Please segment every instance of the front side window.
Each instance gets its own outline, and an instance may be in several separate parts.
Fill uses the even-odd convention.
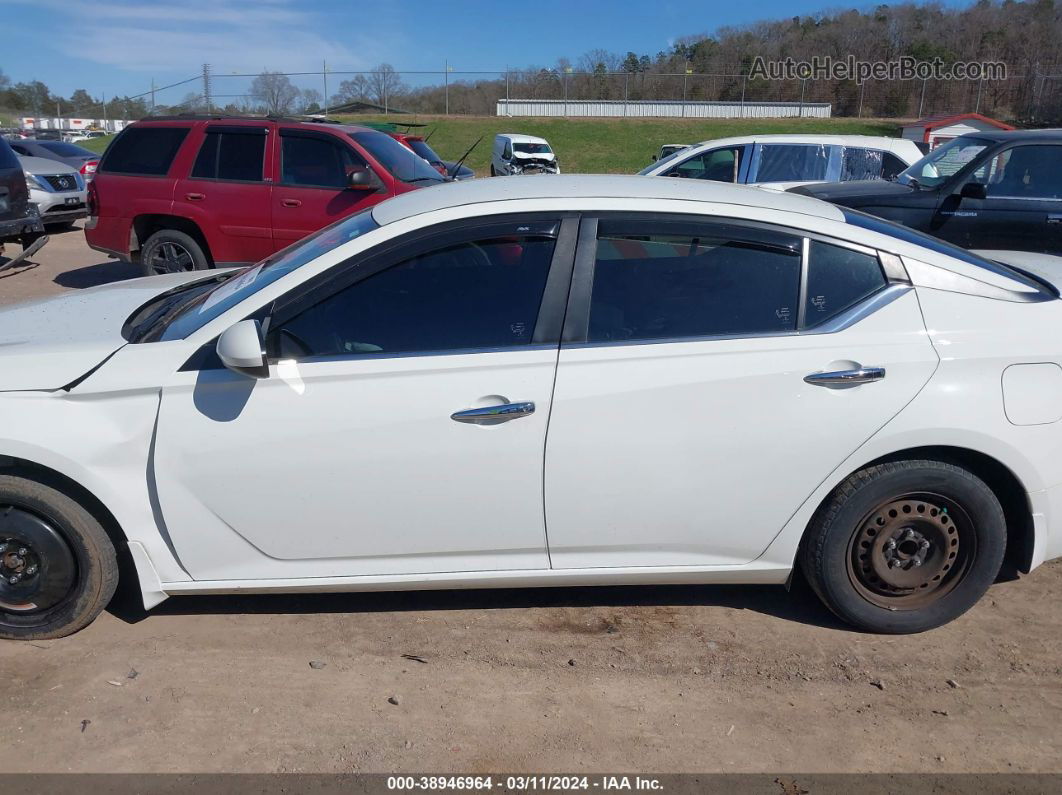
[[[513,156],[513,151],[511,142],[506,141],[503,151],[502,155],[503,159],[507,160],[511,160]]]
[[[804,327],[813,327],[834,317],[886,286],[887,281],[876,256],[843,247],[812,240],[809,246],[808,261],[807,292]]]
[[[355,170],[367,168],[367,162],[349,147],[323,137],[285,134],[281,132],[282,147],[281,166],[283,185],[344,189],[350,184],[350,176]]]
[[[1062,198],[1062,146],[1039,145],[1035,146],[1020,146],[1004,151],[975,172],[972,179],[985,184],[988,197],[1037,200]]]
[[[513,230],[431,248],[336,291],[270,331],[268,346],[270,354],[279,359],[510,348],[531,344],[554,247],[554,226],[551,222],[538,232]]]
[[[200,149],[191,174],[192,178],[238,181],[263,181],[263,170],[265,147],[267,136],[263,130],[233,131],[208,130]]]
[[[711,150],[690,158],[672,168],[666,175],[670,176],[690,178],[733,183],[737,181],[740,167],[742,147],[727,148]]]
[[[588,333],[590,343],[724,335],[754,335],[791,331],[796,328],[801,262],[799,237],[733,225],[603,220],[599,226]]]
[[[130,174],[152,176],[165,176],[189,130],[187,127],[132,126],[124,130],[109,146],[98,169],[100,173]]]
[[[126,324],[127,338],[132,342],[147,342],[183,339],[229,309],[246,300],[265,287],[337,247],[379,229],[369,209],[340,220],[275,253],[260,263],[214,280],[192,283],[177,293],[164,295],[140,309]]]
[[[989,141],[976,138],[959,137],[952,140],[934,149],[921,159],[903,171],[898,178],[899,182],[920,187],[937,187],[961,170],[979,156],[990,145]]]
[[[827,179],[831,146],[818,144],[760,144],[756,155],[757,161],[753,164],[755,171],[752,181],[760,183],[775,182],[821,181]]]

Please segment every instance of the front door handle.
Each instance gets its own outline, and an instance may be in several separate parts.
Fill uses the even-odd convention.
[[[830,387],[839,387],[862,384],[882,380],[886,374],[885,369],[880,367],[861,367],[856,369],[827,372],[813,373],[804,377],[805,382],[814,385]]]
[[[282,205],[286,207],[292,207],[292,208],[301,206],[302,202],[298,199],[286,198],[281,200]]]
[[[1058,224],[1062,223],[1062,214],[1051,213],[1047,215],[1047,224]]]
[[[478,424],[492,424],[531,415],[535,410],[535,402],[522,402],[510,403],[480,408],[469,409],[456,412],[451,415],[451,419],[460,422]]]
[[[189,201],[200,201],[206,198],[205,194],[201,193],[190,192],[185,194],[185,198]]]

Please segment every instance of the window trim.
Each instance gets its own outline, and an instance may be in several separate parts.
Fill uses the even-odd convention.
[[[1009,202],[1019,201],[1026,202],[1037,202],[1062,203],[1062,197],[1038,197],[1003,195],[989,195],[984,199],[979,201],[986,203],[998,200],[1003,200]],[[992,158],[998,157],[1016,149],[1024,147],[1053,147],[1062,149],[1062,144],[1019,141],[996,151],[992,154]],[[961,185],[957,185],[955,193],[960,192],[965,185],[973,182],[973,171]],[[989,183],[983,183],[987,188]],[[984,209],[992,209],[990,206]]]
[[[691,214],[661,213],[600,212],[584,214],[581,220],[567,311],[561,341],[561,349],[645,345],[818,335],[838,332],[850,327],[913,289],[905,269],[884,258],[893,256],[861,244],[795,228],[749,219]],[[698,335],[640,340],[587,341],[594,272],[596,262],[598,222],[602,220],[619,221],[697,223],[740,227],[796,237],[800,240],[799,303],[795,330],[713,335]],[[811,327],[806,327],[806,302],[810,244],[812,240],[862,253],[876,258],[886,281],[882,288],[870,294],[837,315]]]
[[[257,185],[264,185],[268,186],[272,184],[266,177],[266,169],[269,158],[269,129],[264,127],[221,125],[210,125],[205,128],[202,139],[189,168],[186,180],[219,183]],[[215,153],[215,176],[211,177],[195,176],[194,171],[200,155],[207,144],[211,133],[215,133],[221,136],[228,134],[261,135],[266,139],[263,144],[261,177],[257,180],[247,180],[227,179],[216,176],[220,167],[220,147],[221,139],[219,138],[217,144],[218,149]]]
[[[517,223],[555,223],[559,226],[531,341],[525,344],[500,348],[491,347],[314,356],[299,360],[300,364],[352,360],[444,356],[479,353],[515,352],[557,348],[565,315],[575,253],[578,214],[570,212],[519,213],[465,219],[417,230],[382,243],[376,248],[341,262],[296,287],[272,303],[263,324],[265,335],[307,309],[344,289],[348,288],[425,251],[474,238],[478,235]],[[279,358],[269,355],[269,364],[275,364]]]

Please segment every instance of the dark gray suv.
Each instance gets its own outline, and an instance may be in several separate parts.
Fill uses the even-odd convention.
[[[35,206],[29,200],[29,193],[25,175],[18,159],[6,140],[0,138],[0,248],[7,242],[18,242],[26,249],[45,231]]]

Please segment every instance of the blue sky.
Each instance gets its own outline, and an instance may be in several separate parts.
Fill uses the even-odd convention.
[[[289,72],[318,70],[326,58],[331,70],[360,70],[388,61],[398,70],[442,70],[447,59],[455,70],[484,71],[553,63],[561,56],[574,59],[591,48],[654,54],[682,35],[711,32],[718,27],[809,13],[842,5],[828,0],[761,0],[755,3],[658,0],[631,2],[600,0],[71,0],[0,0],[4,33],[0,67],[14,82],[39,79],[64,96],[81,87],[93,95],[136,94],[148,90],[152,79],[160,86],[195,75],[205,61],[221,76],[267,69]],[[245,80],[219,77],[214,93],[244,90]],[[159,102],[172,102],[198,86],[191,84],[159,94]],[[304,87],[321,88],[320,76],[295,80]],[[870,8],[878,2],[856,2],[843,5]],[[948,5],[966,5],[962,0],[949,0]]]

